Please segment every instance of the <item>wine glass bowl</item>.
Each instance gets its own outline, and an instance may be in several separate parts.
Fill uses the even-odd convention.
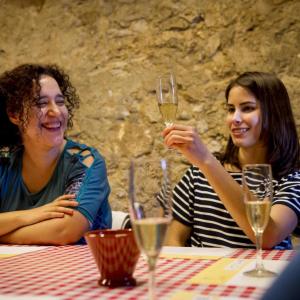
[[[256,238],[256,265],[255,269],[245,272],[245,275],[253,277],[272,277],[277,274],[264,268],[262,258],[262,236],[264,231],[267,226],[269,219],[272,201],[273,188],[272,181],[272,175],[271,166],[268,164],[248,164],[243,167],[243,181],[244,201],[246,209],[247,218],[254,233]]]
[[[155,268],[158,257],[164,242],[167,230],[171,220],[171,207],[172,195],[168,169],[166,160],[139,159],[131,163],[129,175],[129,201],[130,215],[132,224],[136,239],[142,253],[146,256],[149,268],[149,299],[155,299]]]
[[[176,118],[177,108],[178,104],[176,79],[173,72],[168,72],[158,77],[157,82],[156,92],[159,109],[165,124],[167,127],[172,125]]]

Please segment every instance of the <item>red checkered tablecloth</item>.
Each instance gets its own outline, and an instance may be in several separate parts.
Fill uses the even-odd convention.
[[[0,260],[0,294],[5,295],[50,296],[64,300],[78,299],[82,300],[87,299],[147,299],[147,287],[148,274],[146,261],[141,257],[138,263],[134,276],[139,284],[133,288],[116,288],[112,289],[98,286],[99,274],[94,261],[87,246],[62,246],[60,247],[50,247],[44,250],[28,253],[6,258]],[[188,284],[186,281],[214,262],[209,260],[191,259],[176,259],[160,258],[156,269],[157,293],[158,299],[169,299],[178,291],[192,291],[199,295],[216,296],[259,299],[265,290],[250,286],[246,287],[215,285],[208,285]],[[265,259],[282,260],[289,260],[294,255],[294,251],[274,251],[263,251]],[[255,250],[243,250],[237,249],[228,257],[239,258],[255,258]]]

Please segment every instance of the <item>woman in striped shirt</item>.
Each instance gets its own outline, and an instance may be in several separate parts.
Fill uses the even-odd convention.
[[[275,247],[285,249],[291,248],[290,235],[298,224],[300,213],[300,192],[299,143],[295,123],[287,90],[281,81],[273,74],[258,72],[248,72],[239,76],[228,85],[225,92],[227,109],[226,121],[230,134],[225,153],[218,159],[210,152],[193,127],[174,124],[163,131],[164,141],[167,146],[176,149],[183,154],[192,165],[176,186],[173,192],[173,219],[167,238],[167,245],[182,246],[189,244],[200,247],[254,247],[255,241],[255,236],[247,219],[241,184],[243,165],[254,163],[268,163],[272,165],[274,181],[274,191],[270,219],[263,236],[263,248],[267,249]]]

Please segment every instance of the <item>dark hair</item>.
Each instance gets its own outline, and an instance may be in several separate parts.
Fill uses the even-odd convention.
[[[267,162],[272,165],[273,174],[275,178],[279,178],[299,168],[299,142],[294,118],[288,93],[282,81],[273,74],[260,72],[247,72],[242,74],[228,84],[225,92],[225,96],[227,101],[231,89],[236,86],[243,87],[253,94],[260,103],[262,114],[262,126],[261,139],[264,140],[267,147]],[[238,157],[238,147],[234,145],[230,136],[222,160],[223,163],[230,163],[240,168]]]
[[[55,65],[23,64],[9,71],[3,73],[0,77],[0,148],[6,147],[11,148],[22,143],[20,133],[17,126],[10,122],[8,115],[8,113],[18,116],[21,122],[21,126],[24,130],[28,123],[29,112],[32,106],[36,105],[41,88],[39,82],[41,75],[47,75],[55,79],[58,84],[65,99],[66,106],[69,114],[68,123],[68,128],[72,128],[73,109],[79,107],[79,98],[74,87],[72,85],[69,80],[69,76],[61,69]]]

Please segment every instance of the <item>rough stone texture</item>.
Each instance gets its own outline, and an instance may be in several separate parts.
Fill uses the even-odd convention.
[[[157,157],[166,154],[172,158],[174,172],[179,179],[188,164],[178,153],[164,149],[160,134],[163,126],[156,103],[155,90],[155,80],[158,74],[173,67],[177,76],[179,98],[178,121],[196,126],[203,140],[208,143],[211,150],[221,150],[225,143],[227,132],[223,125],[225,113],[223,109],[225,87],[229,80],[242,72],[249,70],[271,71],[277,73],[287,86],[291,97],[297,123],[300,129],[300,0],[222,0],[218,1],[200,0],[61,0],[0,0],[0,73],[25,62],[57,63],[68,72],[82,99],[81,107],[76,116],[73,130],[68,134],[75,139],[95,147],[105,156],[112,191],[110,200],[113,209],[127,210],[127,180],[129,159],[139,157]]]

